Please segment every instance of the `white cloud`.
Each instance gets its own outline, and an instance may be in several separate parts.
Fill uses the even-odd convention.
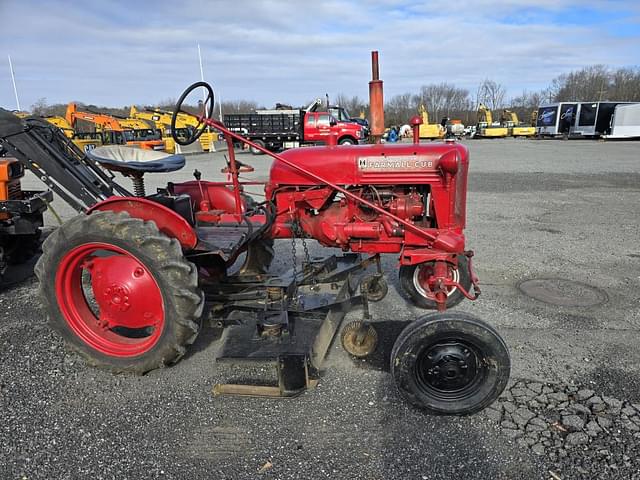
[[[626,12],[626,36],[616,36],[615,25],[595,25],[578,17],[558,18],[572,8],[602,9],[602,2],[565,0],[483,0],[456,4],[441,2],[421,4],[397,0],[308,2],[258,1],[211,2],[202,0],[187,0],[183,2],[89,2],[54,0],[48,2],[11,0],[0,3],[0,16],[3,20],[3,47],[0,60],[0,105],[11,108],[15,106],[5,54],[12,54],[22,103],[28,105],[43,96],[51,103],[73,100],[112,105],[153,102],[178,95],[188,84],[199,79],[196,45],[200,41],[205,62],[205,76],[224,97],[254,99],[268,106],[278,101],[297,105],[326,92],[366,95],[370,74],[369,53],[373,48],[381,51],[381,72],[387,97],[407,91],[415,91],[423,84],[446,81],[473,90],[486,76],[507,85],[511,94],[544,87],[558,74],[596,62],[617,66],[635,64],[640,46],[639,8],[635,2],[613,1],[606,4],[607,13]]]

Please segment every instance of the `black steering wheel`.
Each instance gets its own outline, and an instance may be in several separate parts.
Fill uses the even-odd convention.
[[[189,145],[196,141],[202,134],[207,126],[204,120],[213,118],[214,98],[214,93],[212,87],[206,82],[201,81],[193,84],[186,89],[180,97],[174,109],[171,121],[171,133],[172,137],[177,144],[184,146]],[[185,100],[193,91],[202,86],[206,92],[205,100],[202,104],[202,108],[200,116],[195,115],[192,113],[183,109],[182,107]],[[179,138],[176,131],[176,122],[179,113],[187,114],[199,119],[194,129],[190,129],[187,138]]]

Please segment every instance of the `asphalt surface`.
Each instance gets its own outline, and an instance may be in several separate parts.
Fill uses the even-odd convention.
[[[374,318],[384,324],[381,349],[369,361],[353,361],[336,342],[330,352],[320,387],[290,401],[211,396],[211,386],[242,374],[237,368],[214,363],[217,340],[213,329],[206,328],[180,364],[142,376],[114,375],[85,366],[78,356],[66,350],[60,338],[49,330],[36,293],[36,279],[18,280],[25,271],[13,272],[16,283],[0,292],[0,479],[247,478],[459,479],[638,478],[636,405],[640,404],[640,301],[637,293],[640,286],[640,213],[640,167],[637,142],[545,141],[505,139],[466,141],[471,151],[467,230],[468,246],[476,251],[475,263],[484,291],[476,303],[465,301],[456,309],[476,314],[497,328],[510,347],[513,365],[511,386],[492,408],[471,417],[431,417],[407,406],[396,393],[384,357],[400,327],[424,313],[408,304],[398,289],[394,258],[384,259],[390,282],[389,296],[371,307]],[[221,154],[189,157],[187,167],[175,175],[160,174],[148,177],[148,187],[189,178],[195,167],[209,178],[220,178]],[[562,286],[561,280],[578,281],[581,286],[559,288],[567,301],[562,306],[543,302],[523,293],[522,281],[543,278]],[[290,243],[277,242],[274,272],[290,264]],[[242,159],[258,167],[255,177],[266,178],[268,159],[243,154]],[[571,306],[572,301],[595,299],[601,303],[589,306]],[[74,213],[57,201],[54,205],[65,219]],[[28,178],[24,187],[37,187],[37,180]],[[353,311],[346,320],[359,318],[361,312]],[[312,254],[324,252],[311,243]]]

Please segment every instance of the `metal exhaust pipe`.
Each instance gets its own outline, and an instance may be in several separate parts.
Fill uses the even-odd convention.
[[[379,144],[384,133],[384,110],[383,87],[383,81],[379,79],[379,72],[378,51],[371,51],[372,67],[372,79],[369,83],[370,109],[371,125],[371,142]]]

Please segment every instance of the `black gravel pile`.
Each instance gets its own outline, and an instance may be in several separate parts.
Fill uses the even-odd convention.
[[[640,404],[634,404],[611,397],[599,395],[592,390],[571,385],[552,384],[525,380],[515,382],[484,414],[499,424],[503,433],[513,439],[517,445],[528,448],[551,466],[550,473],[551,478],[574,479],[631,479],[640,478],[639,462],[640,452]]]

